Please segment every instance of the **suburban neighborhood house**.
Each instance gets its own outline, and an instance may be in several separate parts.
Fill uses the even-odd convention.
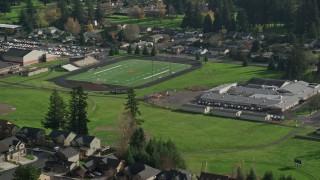
[[[46,162],[46,167],[51,169],[52,171],[59,172],[68,172],[79,166],[79,152],[75,149],[72,147],[67,147],[67,148],[59,150],[59,151],[49,157],[49,161]]]
[[[6,120],[0,120],[0,140],[7,138],[8,138],[15,135],[19,130],[19,127],[12,123]]]
[[[27,127],[26,128],[25,126],[21,128],[19,132],[17,132],[16,136],[20,139],[27,144],[40,144],[44,143],[45,139],[45,130],[39,128]]]
[[[71,141],[76,137],[76,134],[72,132],[65,131],[59,130],[54,130],[47,136],[52,139],[55,144],[56,145],[65,147],[70,146]]]
[[[94,136],[84,135],[77,135],[73,140],[70,145],[80,151],[80,159],[84,159],[89,156],[92,155],[99,155],[100,153],[99,151],[101,147],[101,140],[98,138]]]
[[[125,173],[130,180],[152,180],[156,179],[157,173],[158,175],[161,171],[157,169],[151,167],[147,165],[139,163],[135,163],[131,165],[126,167],[125,169]]]
[[[22,156],[26,155],[25,144],[14,136],[7,138],[0,141],[0,163],[6,161],[19,161],[19,158]]]
[[[189,104],[182,106],[182,110],[198,113],[208,113],[208,107],[212,108],[210,112],[214,115],[226,117],[239,118],[248,120],[265,121],[273,119],[283,119],[283,114],[288,110],[305,101],[320,92],[320,88],[319,84],[304,82],[306,81],[293,81],[257,78],[253,78],[245,83],[232,83],[218,86],[207,91],[197,99],[198,105]]]

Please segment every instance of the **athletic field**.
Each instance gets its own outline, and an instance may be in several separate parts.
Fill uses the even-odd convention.
[[[108,84],[121,86],[132,87],[140,86],[153,81],[169,76],[172,74],[185,70],[191,67],[191,65],[185,64],[165,62],[163,61],[154,61],[133,59],[115,63],[94,69],[90,69],[86,72],[75,75],[66,79],[76,81],[89,82],[101,84]]]

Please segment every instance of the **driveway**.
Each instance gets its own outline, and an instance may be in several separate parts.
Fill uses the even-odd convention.
[[[45,166],[45,162],[48,160],[48,156],[51,154],[47,152],[36,152],[38,153],[34,153],[34,154],[38,159],[35,161],[31,163],[33,165],[38,168],[43,168]],[[11,169],[3,171],[0,172],[0,179],[3,180],[9,180],[13,179],[13,173],[15,172],[16,168],[12,168],[14,169]]]

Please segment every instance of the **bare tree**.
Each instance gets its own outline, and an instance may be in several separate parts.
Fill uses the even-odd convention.
[[[51,26],[52,25],[57,22],[60,18],[61,17],[61,13],[59,9],[60,8],[54,7],[50,6],[52,7],[48,7],[45,12],[45,18],[48,22]]]
[[[124,154],[128,149],[130,139],[134,131],[137,129],[138,125],[136,120],[129,111],[126,111],[123,109],[120,114],[118,120],[119,118],[119,128],[120,134],[118,144],[119,142],[118,148],[119,146],[119,152],[120,154]]]
[[[140,30],[138,26],[136,25],[128,25],[123,31],[123,35],[125,39],[126,40],[130,42],[131,42],[139,38],[140,32]]]
[[[139,21],[145,17],[145,13],[144,9],[137,6],[135,6],[132,8],[131,15],[131,16],[137,19],[139,20],[137,21]]]
[[[162,2],[164,1],[157,1],[156,8],[157,13],[157,17],[160,21],[160,23],[162,23],[162,19],[166,14],[166,5]]]
[[[68,32],[72,34],[73,35],[78,35],[81,31],[81,26],[78,21],[79,20],[70,17],[69,19],[68,17],[68,19],[64,26],[66,32]]]

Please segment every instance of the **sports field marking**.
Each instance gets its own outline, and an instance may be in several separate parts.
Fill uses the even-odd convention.
[[[93,74],[98,74],[103,72],[106,71],[117,68],[122,66],[123,65],[119,65],[117,66],[103,70],[95,73]]]
[[[168,72],[170,70],[168,70],[155,74],[154,75],[143,78],[145,80],[158,75],[161,74]]]

